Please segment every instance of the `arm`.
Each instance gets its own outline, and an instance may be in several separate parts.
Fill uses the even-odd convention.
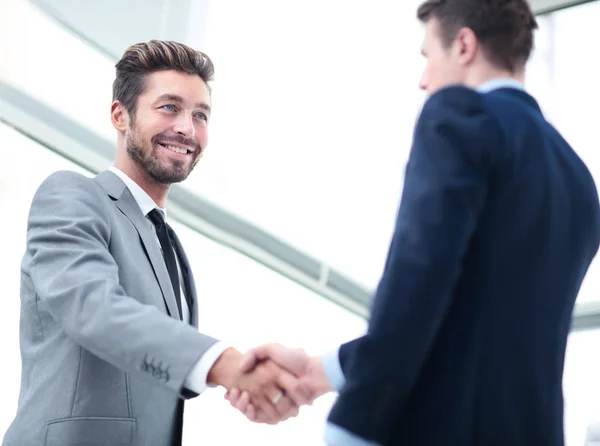
[[[181,395],[184,382],[193,366],[217,340],[199,333],[192,327],[168,316],[153,306],[144,304],[126,295],[119,283],[118,267],[109,250],[111,228],[108,216],[111,211],[103,192],[93,181],[73,172],[59,172],[50,176],[40,187],[33,200],[28,223],[26,259],[41,307],[46,309],[72,340],[91,352],[123,370],[149,379]]]
[[[215,343],[210,347],[206,351],[194,366],[185,380],[184,387],[197,394],[199,394],[205,391],[207,387],[214,387],[215,383],[210,382],[209,378],[209,374],[214,368],[215,364],[223,354],[230,346],[224,342],[220,341]]]
[[[425,104],[415,130],[414,141],[406,171],[405,183],[396,225],[383,275],[375,296],[367,334],[343,347],[343,367],[346,383],[329,417],[330,422],[365,439],[386,444],[426,359],[450,305],[455,285],[461,271],[461,265],[485,203],[490,166],[501,150],[499,129],[484,108],[480,94],[463,87],[451,87],[434,94]]]

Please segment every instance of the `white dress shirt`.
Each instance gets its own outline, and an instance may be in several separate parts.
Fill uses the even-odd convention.
[[[326,443],[330,446],[379,446],[378,444],[361,438],[345,429],[338,426],[332,423],[328,423],[326,429],[325,435]],[[323,356],[321,360],[326,374],[332,387],[337,391],[341,390],[345,383],[345,378],[339,360],[339,348]],[[520,90],[524,90],[524,85],[513,79],[496,78],[486,82],[478,87],[477,91],[481,93],[487,93],[496,89],[503,88],[511,88]]]
[[[226,349],[230,347],[228,344],[222,341],[218,341],[206,351],[195,365],[184,382],[184,387],[196,393],[202,393],[209,386],[213,386],[207,380],[208,373],[216,361]],[[159,207],[149,195],[136,183],[123,172],[112,165],[109,170],[118,176],[125,184],[131,193],[146,219],[149,228],[156,234],[156,229],[154,225],[147,216],[155,208],[162,212],[166,219],[166,210]],[[179,259],[175,255],[178,268],[180,283],[181,302],[183,321],[190,323],[190,312],[185,295],[183,284],[183,279],[179,263]],[[160,248],[160,243],[156,235],[156,241]]]

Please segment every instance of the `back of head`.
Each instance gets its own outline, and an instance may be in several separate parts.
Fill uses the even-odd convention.
[[[417,16],[419,20],[425,23],[434,18],[438,23],[442,42],[448,48],[461,28],[468,28],[473,31],[482,47],[487,60],[497,68],[513,73],[524,69],[526,63],[529,58],[533,48],[533,32],[537,27],[537,23],[527,0],[426,0],[418,7]]]
[[[127,48],[122,57],[116,65],[116,78],[113,84],[113,101],[118,100],[132,116],[134,116],[137,99],[144,90],[146,76],[158,71],[173,70],[198,76],[207,84],[213,80],[214,70],[213,63],[207,55],[184,44],[171,41],[152,40],[146,43],[138,43]]]

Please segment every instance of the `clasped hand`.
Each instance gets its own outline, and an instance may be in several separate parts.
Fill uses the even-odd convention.
[[[242,358],[241,364],[233,385],[229,387],[225,397],[232,405],[243,413],[249,420],[261,423],[276,424],[287,419],[298,415],[300,406],[310,404],[318,397],[330,391],[331,387],[320,361],[319,357],[310,357],[302,349],[291,349],[278,344],[267,344],[251,350]]]

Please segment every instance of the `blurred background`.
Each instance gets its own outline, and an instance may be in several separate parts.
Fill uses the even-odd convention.
[[[419,56],[423,29],[414,16],[419,0],[305,0],[301,2],[271,0],[0,0],[0,210],[1,284],[0,341],[3,369],[0,385],[0,431],[3,435],[16,410],[20,372],[18,329],[20,264],[25,245],[26,218],[33,193],[47,176],[58,169],[74,170],[91,176],[111,165],[116,139],[109,118],[114,65],[129,44],[156,38],[182,41],[209,54],[216,66],[209,148],[201,162],[187,181],[172,191],[169,211],[194,269],[200,302],[200,330],[226,340],[242,350],[271,340],[302,348],[319,355],[364,332],[369,303],[383,266],[399,200],[414,123],[425,97],[417,85],[425,61]],[[546,116],[558,128],[588,165],[597,182],[600,177],[600,140],[597,105],[600,101],[600,60],[598,56],[600,1],[532,0],[539,19],[535,53],[528,67],[526,87],[539,101]],[[564,378],[566,446],[583,446],[588,425],[600,421],[600,260],[592,265],[579,296],[567,352]],[[185,444],[226,445],[257,441],[264,445],[321,445],[325,417],[335,397],[324,397],[303,410],[298,418],[275,427],[253,425],[229,407],[220,390],[212,389],[186,406]]]

